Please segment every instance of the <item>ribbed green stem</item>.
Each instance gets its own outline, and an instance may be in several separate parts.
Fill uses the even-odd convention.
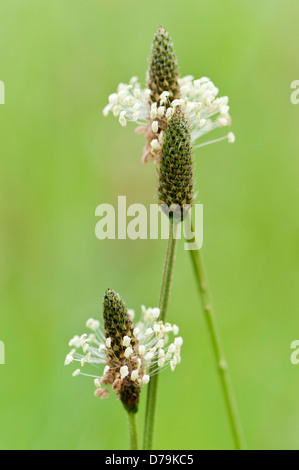
[[[166,251],[159,302],[160,314],[160,320],[165,321],[167,316],[170,295],[172,282],[175,258],[177,244],[176,233],[179,224],[174,223],[170,218],[169,231],[169,238]],[[144,444],[143,446],[144,450],[151,450],[153,445],[154,429],[155,420],[159,374],[157,374],[152,376],[148,387],[146,411],[144,433]]]
[[[180,224],[170,219],[169,230],[169,238],[168,242],[163,275],[163,279],[162,283],[160,296],[159,300],[160,316],[161,321],[165,322],[167,316],[170,296],[172,284],[173,275],[175,259],[177,243],[176,235],[179,225]]]
[[[222,345],[216,317],[212,304],[212,299],[201,251],[201,250],[189,250],[193,266],[198,289],[200,296],[212,343],[216,364],[220,377],[222,389],[229,418],[233,437],[235,444],[236,450],[244,450],[246,447],[244,437],[234,393],[227,363],[225,357]],[[194,233],[194,228],[191,221],[192,232]]]
[[[138,450],[137,430],[136,421],[136,415],[137,413],[128,412],[129,429],[130,439],[130,446],[131,450]]]
[[[163,302],[165,286],[168,268],[169,259],[172,243],[170,239],[171,235],[171,232],[170,232],[165,254],[163,270],[162,276],[162,280],[160,290],[158,306],[160,308]],[[171,230],[171,224],[169,224],[169,230]]]

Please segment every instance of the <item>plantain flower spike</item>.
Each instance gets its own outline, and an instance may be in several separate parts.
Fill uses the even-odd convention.
[[[210,79],[204,76],[198,79],[190,75],[179,77],[177,63],[172,42],[168,32],[161,26],[154,37],[147,75],[147,87],[143,88],[137,77],[133,76],[128,84],[120,83],[116,92],[109,95],[108,103],[103,110],[104,117],[111,113],[118,119],[121,126],[126,127],[129,121],[138,126],[134,131],[139,134],[144,133],[146,141],[142,158],[143,164],[152,159],[156,165],[160,160],[166,127],[177,107],[180,107],[188,118],[193,146],[197,148],[213,143],[225,140],[230,143],[234,143],[236,137],[231,131],[221,137],[201,142],[202,138],[218,128],[222,129],[231,125],[231,121],[228,96],[219,96],[219,90]]]
[[[150,98],[150,105],[155,103],[159,105],[161,93],[168,92],[168,103],[180,97],[180,88],[178,80],[178,68],[172,41],[167,31],[161,26],[156,33],[154,39],[152,46],[150,62],[148,73],[148,87],[151,91]]]
[[[180,216],[183,219],[193,202],[194,181],[193,172],[193,163],[191,138],[189,126],[185,116],[179,107],[178,107],[170,120],[166,130],[158,172],[158,191],[159,203],[171,214],[170,208],[174,208],[172,215]]]
[[[139,341],[134,335],[134,326],[127,309],[124,303],[118,294],[109,288],[106,292],[104,299],[103,313],[106,339],[110,343],[106,353],[106,365],[110,368],[103,382],[104,383],[113,385],[113,388],[117,393],[125,408],[130,412],[136,412],[138,408],[140,389],[139,383],[132,379],[132,373],[135,369],[142,377],[144,374],[144,362],[142,357],[139,353]]]
[[[69,345],[72,349],[66,356],[65,365],[69,365],[75,362],[79,362],[79,367],[73,373],[74,377],[81,375],[94,378],[95,396],[104,399],[110,395],[107,387],[112,386],[112,390],[116,393],[127,411],[133,413],[137,412],[141,389],[149,383],[151,375],[170,366],[172,372],[181,361],[180,353],[183,342],[182,338],[178,337],[179,329],[177,325],[173,325],[159,321],[160,310],[156,308],[149,308],[141,307],[142,317],[135,326],[133,322],[134,311],[127,309],[125,304],[118,294],[109,288],[105,293],[103,305],[104,331],[103,333],[99,321],[91,318],[87,321],[86,326],[91,332],[90,334],[76,335],[70,340]],[[85,372],[90,366],[93,373]],[[174,338],[170,341],[171,334]]]

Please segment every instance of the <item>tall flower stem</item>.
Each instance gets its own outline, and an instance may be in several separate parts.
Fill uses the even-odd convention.
[[[173,275],[177,244],[176,234],[180,223],[175,222],[171,217],[169,225],[169,236],[164,264],[163,277],[159,300],[160,316],[160,320],[164,322],[166,321],[172,284]]]
[[[138,450],[137,432],[136,419],[136,413],[130,412],[128,412],[129,430],[130,438],[130,442],[131,450]]]
[[[202,303],[202,306],[206,320],[212,344],[216,364],[219,374],[223,393],[230,422],[233,437],[236,449],[239,450],[244,450],[246,446],[245,441],[235,397],[228,367],[225,357],[222,345],[221,338],[214,309],[212,303],[212,298],[202,254],[200,249],[199,249],[189,251],[193,267],[198,289]],[[194,233],[194,228],[191,220],[192,233]]]
[[[159,302],[160,314],[160,318],[163,322],[166,320],[171,290],[174,267],[177,243],[176,232],[178,228],[179,224],[175,223],[172,218],[170,218],[169,229],[169,237],[166,252],[162,280]],[[154,433],[154,428],[156,413],[157,396],[159,375],[158,373],[152,377],[148,387],[146,410],[144,433],[144,442],[143,446],[144,450],[152,450]]]

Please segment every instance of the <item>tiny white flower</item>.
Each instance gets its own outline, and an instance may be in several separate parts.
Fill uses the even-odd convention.
[[[163,348],[165,346],[165,342],[164,339],[159,339],[157,342],[157,348]]]
[[[87,336],[87,334],[83,334],[80,338],[79,340],[82,347],[86,342],[88,334]]]
[[[137,87],[135,87],[134,90],[134,95],[137,100],[141,98],[142,94],[141,96],[141,90]]]
[[[132,381],[136,381],[138,378],[138,370],[133,370],[131,374],[131,379]]]
[[[118,95],[117,93],[113,93],[109,95],[108,99],[110,104],[115,105],[117,104],[118,100]]]
[[[134,320],[135,315],[135,311],[132,309],[128,309],[128,314],[131,320]]]
[[[158,357],[160,358],[165,357],[165,352],[161,347],[159,350]]]
[[[159,368],[163,367],[163,366],[165,363],[165,357],[162,357],[158,359],[158,366]]]
[[[128,336],[124,336],[123,341],[123,346],[127,347],[129,346],[131,342],[131,338]]]
[[[90,334],[89,337],[89,341],[91,344],[95,344],[96,342],[96,338],[95,334]]]
[[[184,100],[182,99],[174,99],[172,102],[172,107],[175,108],[179,106],[182,106],[184,104]]]
[[[159,150],[161,147],[161,146],[158,139],[153,139],[151,142],[151,147],[153,151]]]
[[[127,347],[124,354],[125,357],[128,358],[133,354],[133,349],[131,347]]]
[[[151,119],[154,120],[157,116],[158,115],[157,108],[157,104],[155,103],[153,103],[151,107],[150,114]]]
[[[173,330],[173,326],[171,324],[167,323],[165,325],[165,332],[172,332]]]
[[[87,353],[85,358],[86,362],[89,362],[91,357],[91,353],[89,353],[91,352]]]
[[[160,309],[158,308],[153,308],[152,310],[153,318],[156,319],[160,316]]]
[[[126,117],[126,111],[121,111],[119,118],[120,125],[121,124],[124,128],[127,124]]]
[[[166,103],[168,98],[170,94],[168,91],[165,91],[161,93],[160,98],[160,105],[162,105]]]
[[[228,142],[230,143],[234,143],[235,141],[235,134],[232,132],[230,132],[227,137]]]
[[[158,132],[159,126],[158,121],[153,121],[151,127],[153,132],[156,133]]]
[[[66,357],[65,362],[64,364],[67,365],[71,364],[74,360],[73,356],[70,354],[69,353]]]
[[[107,348],[110,349],[111,347],[111,338],[107,338],[105,342]]]
[[[179,327],[177,325],[173,325],[172,332],[173,330],[174,335],[177,335],[179,332]]]
[[[135,327],[133,331],[134,338],[135,336],[137,339],[140,333],[140,329],[139,327]]]
[[[95,319],[91,318],[87,320],[86,325],[87,328],[91,328],[92,324],[93,324],[94,320]]]
[[[166,113],[166,117],[168,120],[171,119],[172,116],[174,112],[173,108],[168,108]]]
[[[128,107],[133,106],[134,102],[134,98],[133,97],[129,95],[130,96],[126,96],[124,99],[124,105]]]
[[[81,346],[80,337],[78,336],[76,336],[72,338],[69,343],[69,346],[71,347],[75,346],[73,347],[79,348]]]
[[[175,354],[176,360],[177,358],[177,363],[180,364],[181,362],[181,357],[179,353],[178,352]]]
[[[129,370],[127,366],[122,366],[120,369],[121,378],[122,380],[129,375]]]
[[[182,337],[177,337],[176,339],[175,337],[174,344],[176,347],[181,347],[183,343],[183,341]]]
[[[143,318],[145,316],[147,312],[147,308],[143,305],[141,307],[141,311]]]
[[[107,104],[103,110],[103,113],[104,117],[107,117],[112,108],[112,106],[113,105],[109,104],[108,105]]]
[[[225,127],[229,125],[229,116],[224,116],[222,115],[218,117],[217,122],[220,128],[221,127]]]
[[[150,380],[150,376],[148,375],[144,375],[142,378],[142,382],[144,385],[148,384]]]
[[[147,361],[151,361],[153,359],[154,355],[154,353],[152,352],[148,352],[144,357],[145,360]]]
[[[165,110],[165,106],[160,106],[157,111],[159,117],[162,118],[164,116]]]
[[[153,329],[151,328],[147,328],[144,334],[145,337],[149,336],[153,334]]]
[[[181,86],[181,93],[184,95],[186,95],[191,89],[190,85],[188,84],[189,85],[185,85]]]
[[[138,77],[137,76],[133,76],[130,80],[130,85],[133,85],[138,82]]]
[[[118,116],[121,110],[121,106],[119,105],[117,105],[113,107],[113,114],[115,117]]]
[[[94,384],[97,388],[101,388],[101,383],[99,379],[98,378],[94,380]]]
[[[163,144],[165,132],[162,130],[161,130],[159,134],[159,135],[158,139],[160,144],[162,145]]]
[[[220,105],[219,109],[220,113],[224,115],[228,114],[229,110],[229,106],[222,104],[224,105]]]

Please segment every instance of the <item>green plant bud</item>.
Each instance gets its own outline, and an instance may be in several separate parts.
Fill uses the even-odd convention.
[[[184,217],[193,203],[193,192],[194,188],[193,167],[191,136],[189,126],[185,116],[179,107],[176,110],[169,122],[166,128],[158,174],[158,192],[159,204],[166,206],[168,210],[174,206],[173,216]]]
[[[132,338],[133,346],[135,343],[135,339],[133,335],[134,324],[130,318],[125,304],[118,294],[109,288],[105,294],[104,300],[103,313],[105,327],[106,337],[111,339],[111,348],[115,355],[117,357],[122,360],[125,348],[122,344],[123,337],[128,336]]]
[[[169,98],[170,101],[180,96],[180,90],[178,80],[178,68],[172,41],[167,31],[161,26],[155,35],[152,46],[150,62],[148,73],[148,87],[151,91],[150,99],[151,103],[159,102],[161,93],[164,91],[168,91],[170,93]]]
[[[132,412],[137,412],[141,385],[131,379],[131,374],[138,366],[139,360],[139,368],[143,371],[143,360],[140,356],[138,350],[139,343],[133,334],[134,326],[124,302],[117,293],[110,289],[105,292],[103,311],[106,338],[112,341],[107,350],[106,355],[107,357],[106,364],[111,368],[110,377],[108,372],[108,383],[113,383],[114,388],[127,411]],[[133,350],[132,354],[127,358],[125,354],[127,347],[124,343],[124,337],[130,337],[130,346]],[[122,366],[127,368],[127,377],[121,378],[120,376]]]

